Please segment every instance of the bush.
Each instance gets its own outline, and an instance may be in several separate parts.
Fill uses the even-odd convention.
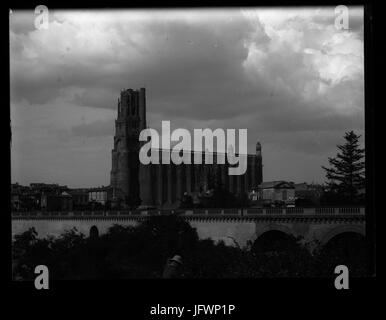
[[[33,279],[35,266],[41,264],[47,265],[50,271],[50,277],[54,279],[86,279],[161,278],[167,259],[177,254],[183,258],[183,278],[244,278],[267,277],[302,277],[320,275],[325,277],[325,267],[338,260],[334,258],[329,260],[327,250],[320,250],[313,254],[301,239],[269,233],[244,248],[226,246],[223,242],[216,243],[211,239],[200,240],[195,229],[179,216],[170,215],[150,217],[136,227],[115,225],[104,234],[96,238],[87,238],[75,229],[64,232],[60,237],[38,238],[34,228],[16,236],[13,245],[13,273],[15,279]],[[355,261],[358,272],[362,272],[359,261]]]

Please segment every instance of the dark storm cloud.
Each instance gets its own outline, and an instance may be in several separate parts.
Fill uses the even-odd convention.
[[[72,132],[76,135],[80,136],[89,137],[106,136],[113,135],[114,131],[114,119],[110,119],[106,120],[100,120],[87,124],[83,124],[75,126],[72,127]]]
[[[136,52],[141,54],[140,59],[115,61],[119,56],[114,54],[110,57],[94,56],[79,58],[78,54],[72,52],[70,44],[54,59],[53,63],[44,68],[45,56],[39,56],[35,62],[38,75],[34,72],[26,73],[29,67],[22,63],[14,65],[11,81],[13,99],[25,99],[33,103],[44,103],[60,95],[67,94],[74,103],[85,106],[115,109],[119,88],[147,86],[149,111],[167,115],[171,114],[201,119],[232,118],[238,113],[255,111],[257,108],[262,114],[267,113],[269,118],[274,118],[276,110],[273,99],[268,99],[274,95],[282,95],[282,101],[291,98],[283,91],[275,92],[276,87],[271,85],[268,79],[264,77],[267,73],[271,79],[280,79],[289,85],[297,96],[304,83],[320,79],[317,73],[304,64],[303,55],[290,50],[271,53],[266,67],[266,74],[256,76],[253,82],[247,78],[242,64],[247,58],[249,51],[245,44],[246,39],[250,38],[252,31],[251,24],[241,18],[237,22],[215,21],[209,24],[198,24],[192,25],[182,22],[166,22],[162,24],[150,23],[141,29],[151,43],[150,48],[139,44],[132,46],[133,40],[124,34],[125,29],[117,27],[117,32],[122,32],[121,39],[133,51],[123,51],[129,53]],[[270,41],[263,28],[259,28],[258,38],[252,40],[260,45]],[[301,101],[292,101],[295,112]],[[263,106],[269,100],[270,108]]]
[[[335,30],[333,7],[320,14],[314,10],[254,10],[245,12],[234,10],[214,16],[204,10],[199,13],[185,12],[181,17],[168,11],[161,16],[151,13],[110,12],[90,13],[50,13],[50,27],[46,32],[34,30],[30,15],[13,15],[10,26],[11,48],[11,100],[16,106],[27,103],[31,109],[39,106],[40,113],[33,117],[44,123],[50,121],[44,110],[50,110],[50,104],[55,104],[55,110],[61,110],[60,116],[55,116],[57,111],[49,113],[56,123],[64,122],[59,130],[59,141],[112,136],[118,96],[121,89],[147,87],[148,126],[159,129],[161,120],[171,120],[174,128],[247,128],[249,148],[252,152],[258,139],[273,152],[309,155],[317,168],[321,164],[312,157],[325,155],[333,149],[345,130],[363,130],[363,39],[361,35],[363,28],[362,10],[350,10],[350,30],[346,32]],[[273,168],[271,174],[280,178],[281,171]],[[87,117],[87,123],[79,120],[78,113]],[[21,135],[25,130],[19,126],[15,133]],[[111,146],[105,145],[107,157]],[[97,118],[91,114],[99,112]],[[270,155],[265,156],[273,163]],[[71,110],[71,116],[64,111]],[[102,164],[108,172],[107,164]]]
[[[120,60],[119,69],[113,67],[116,62],[101,58],[77,61],[70,50],[59,56],[60,63],[51,66],[36,79],[36,74],[22,76],[25,70],[23,65],[15,66],[13,78],[18,80],[12,81],[13,94],[15,98],[24,98],[34,103],[44,103],[58,96],[67,88],[79,88],[72,94],[73,101],[81,105],[104,108],[116,108],[116,99],[121,88],[147,86],[149,93],[149,103],[157,106],[155,112],[175,112],[182,114],[188,112],[187,116],[203,117],[202,109],[210,111],[209,116],[232,116],[234,103],[248,91],[262,94],[265,89],[253,88],[247,82],[243,73],[242,62],[247,58],[248,50],[243,45],[243,40],[251,26],[245,22],[235,23],[224,26],[224,35],[215,34],[216,25],[187,25],[182,22],[170,22],[160,29],[158,25],[150,24],[142,31],[151,39],[152,45],[151,50],[132,48],[143,52],[139,60],[131,61]],[[129,44],[131,40],[122,36],[122,40]]]

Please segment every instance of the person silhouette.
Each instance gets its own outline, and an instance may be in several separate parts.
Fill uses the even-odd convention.
[[[172,258],[167,260],[163,273],[163,278],[167,279],[176,278],[180,278],[182,274],[182,268],[183,264],[181,256],[175,254]]]

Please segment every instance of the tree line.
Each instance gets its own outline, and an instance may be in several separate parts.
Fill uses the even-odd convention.
[[[234,246],[228,246],[222,241],[216,243],[210,239],[199,239],[195,228],[178,216],[153,216],[135,227],[129,226],[114,225],[105,234],[99,235],[95,232],[88,237],[74,229],[66,231],[58,237],[39,238],[36,230],[32,229],[14,236],[13,247],[13,279],[33,279],[35,266],[43,264],[49,268],[51,279],[114,279],[137,278],[161,278],[167,260],[176,255],[181,256],[183,261],[182,278],[236,278],[333,276],[333,270],[337,264],[348,264],[352,276],[365,274],[365,257],[361,241],[351,241],[342,245],[322,246],[318,243],[305,243],[302,239],[283,234],[267,234],[254,242],[250,242],[245,248],[240,248],[236,242]],[[352,251],[347,256],[347,248]]]

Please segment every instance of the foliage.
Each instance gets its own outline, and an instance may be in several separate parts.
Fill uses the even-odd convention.
[[[180,217],[172,215],[150,217],[135,227],[129,226],[114,225],[105,233],[96,238],[87,238],[75,229],[64,232],[60,237],[38,238],[36,231],[32,229],[15,236],[13,244],[13,270],[15,279],[33,279],[35,275],[33,269],[36,265],[43,264],[47,265],[50,271],[50,277],[57,279],[88,279],[92,278],[105,279],[130,278],[161,278],[167,259],[177,254],[183,258],[183,278],[243,278],[266,277],[294,277],[327,275],[321,271],[337,262],[342,262],[335,253],[330,260],[331,250],[315,250],[316,255],[307,246],[302,239],[298,239],[278,233],[270,232],[245,248],[227,246],[221,241],[216,243],[209,239],[200,240],[195,229],[187,222]],[[359,273],[365,271],[357,268]]]
[[[219,186],[210,190],[209,194],[206,194],[200,199],[204,208],[229,208],[244,207],[248,206],[249,202],[248,197],[246,193],[236,196],[225,188]]]
[[[361,235],[354,233],[348,233],[345,235],[347,236],[339,235],[335,237],[324,246],[321,246],[316,249],[318,253],[315,257],[316,263],[318,266],[318,276],[327,276],[332,275],[336,266],[341,265],[346,265],[350,271],[350,277],[357,277],[364,276],[366,273],[367,262],[366,247],[366,243]],[[348,234],[351,236],[347,237]]]
[[[365,188],[365,164],[363,160],[365,151],[359,147],[359,140],[360,136],[356,134],[352,131],[344,133],[345,144],[336,146],[341,151],[337,153],[336,157],[328,159],[330,166],[329,168],[322,166],[322,168],[326,171],[327,185],[327,192],[324,197],[324,203],[336,205],[345,204],[355,204],[362,200],[359,192]]]

